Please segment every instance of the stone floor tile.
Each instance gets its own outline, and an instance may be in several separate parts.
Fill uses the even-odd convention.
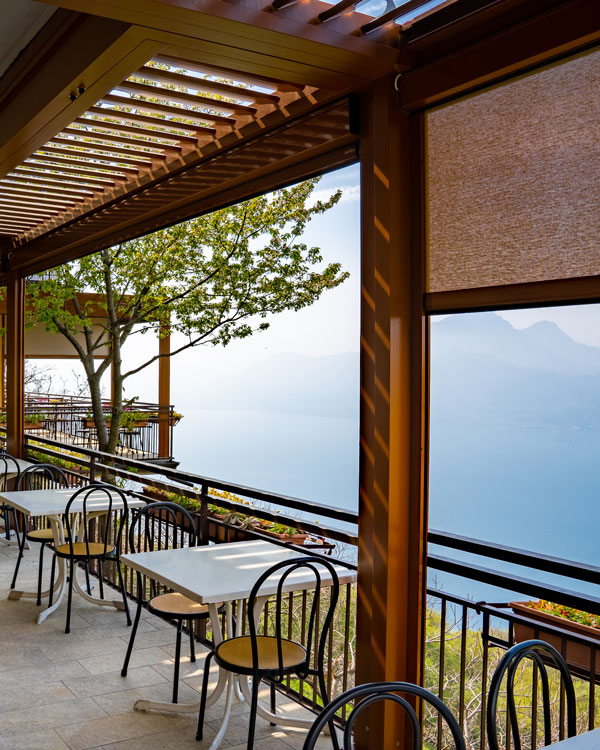
[[[55,730],[46,730],[38,732],[34,732],[12,736],[7,738],[0,738],[0,750],[69,750],[68,746],[58,735]]]
[[[169,719],[159,714],[130,712],[126,714],[92,720],[57,728],[57,733],[64,740],[71,750],[86,750],[104,745],[156,734],[167,731],[172,728]]]
[[[16,710],[0,713],[0,738],[10,735],[18,734],[25,731],[29,732],[55,728],[72,723],[101,718],[106,716],[105,712],[91,698],[75,699],[68,702],[58,703],[42,706],[27,707]]]
[[[122,691],[96,695],[95,700],[108,715],[115,715],[131,712],[136,701],[141,699],[171,702],[172,696],[172,682],[165,682]],[[193,702],[199,704],[199,697],[196,691],[182,683],[179,687],[178,701],[184,703]]]
[[[75,696],[80,697],[96,696],[111,693],[118,694],[122,691],[126,691],[137,688],[162,683],[167,683],[166,679],[149,666],[129,669],[126,677],[122,677],[120,671],[111,672],[98,675],[92,675],[88,672],[85,676],[64,679],[64,683]]]
[[[18,709],[24,706],[38,706],[73,700],[73,693],[61,682],[50,682],[42,684],[30,683],[28,685],[12,686],[7,690],[2,680],[2,690],[0,690],[0,712],[6,712]]]
[[[126,645],[121,641],[119,641],[120,652],[116,653],[112,653],[105,656],[95,656],[88,658],[83,658],[80,660],[87,670],[94,674],[100,674],[108,672],[119,671],[122,667],[123,662],[126,654]],[[130,663],[131,668],[141,666],[165,664],[173,668],[168,657],[162,649],[156,648],[137,649],[132,652]]]

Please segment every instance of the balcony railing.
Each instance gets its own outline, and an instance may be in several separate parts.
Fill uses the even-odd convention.
[[[477,601],[457,595],[438,586],[428,588],[425,685],[449,704],[462,726],[469,750],[486,750],[486,698],[493,670],[507,647],[526,638],[537,637],[552,642],[565,656],[573,676],[578,700],[578,726],[580,732],[600,725],[600,705],[596,687],[600,680],[600,640],[570,630],[568,624],[542,622],[529,615],[513,611],[508,605],[510,598],[541,598],[600,615],[600,599],[579,589],[600,584],[600,568],[432,530],[429,535],[431,548],[428,560],[430,575],[457,576],[462,590],[469,592],[469,586],[491,586],[490,592],[507,591],[505,603]],[[193,512],[201,544],[235,541],[254,537],[273,539],[252,528],[241,528],[208,513],[212,504],[262,519],[283,522],[314,535],[310,553],[334,555],[342,564],[356,569],[357,515],[352,512],[163,467],[154,467],[120,456],[113,457],[82,446],[69,469],[73,479],[83,483],[109,474],[139,496],[145,497],[143,485],[199,503],[199,510]],[[354,657],[356,646],[356,584],[343,586],[335,620],[331,628],[326,662],[327,686],[334,695],[354,685]],[[525,699],[519,709],[529,746],[534,747],[541,742],[535,705],[540,692],[535,675],[525,666],[519,679]],[[52,439],[26,437],[29,454],[44,461],[60,461],[66,446]],[[308,708],[319,708],[314,684],[290,679],[280,688]],[[288,622],[302,625],[307,595],[300,593],[288,596]],[[552,686],[556,710],[555,739],[564,735],[564,695],[557,678]],[[426,746],[444,749],[447,739],[435,719],[426,722]],[[135,597],[135,576],[127,576],[129,594]],[[558,576],[569,578],[568,588],[551,581]],[[505,747],[512,747],[508,724],[504,727]],[[202,641],[210,636],[200,624],[196,636]],[[319,549],[322,538],[330,543],[326,549]],[[139,471],[155,471],[141,480]],[[270,627],[269,606],[264,627]],[[452,557],[439,554],[440,548]]]
[[[25,431],[32,436],[49,438],[78,447],[98,448],[97,432],[92,417],[92,403],[90,398],[66,395],[27,393],[25,401]],[[136,401],[125,411],[119,431],[119,439],[117,450],[120,455],[145,461],[164,461],[171,462],[173,458],[173,429],[180,417],[175,411],[172,405],[161,407],[157,404]],[[162,446],[159,437],[159,427],[161,422],[168,423],[168,440]],[[111,406],[110,401],[105,401],[103,406],[108,426],[110,424]]]

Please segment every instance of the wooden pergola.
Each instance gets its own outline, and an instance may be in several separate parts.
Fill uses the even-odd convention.
[[[600,263],[594,255],[587,265],[574,260],[568,273],[467,283],[433,284],[428,235],[430,181],[427,118],[431,109],[593,49],[600,36],[597,0],[405,0],[377,17],[360,13],[354,0],[330,4],[313,0],[41,0],[59,8],[0,80],[0,226],[1,280],[7,291],[8,449],[19,456],[23,446],[23,344],[24,279],[28,275],[165,226],[357,161],[361,164],[362,270],[360,519],[357,682],[398,679],[422,682],[426,565],[428,433],[428,314],[600,300]],[[372,749],[392,746],[393,720],[389,717],[364,740]]]

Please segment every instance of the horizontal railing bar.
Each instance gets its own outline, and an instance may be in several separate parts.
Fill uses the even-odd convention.
[[[481,566],[435,555],[428,555],[428,562],[429,567],[483,583],[549,600],[567,606],[584,610],[592,614],[600,615],[600,599],[594,596],[580,593],[559,587],[540,583],[534,580],[498,571]]]
[[[574,578],[596,584],[600,584],[600,567],[565,559],[527,551],[521,549],[431,529],[428,533],[428,539],[429,543],[511,563],[543,571]]]

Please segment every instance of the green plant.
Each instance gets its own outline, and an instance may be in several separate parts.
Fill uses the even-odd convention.
[[[533,609],[551,614],[573,622],[592,627],[600,628],[600,617],[586,612],[563,605],[550,602],[546,600],[541,600],[537,601],[532,601],[528,602],[528,606]]]

